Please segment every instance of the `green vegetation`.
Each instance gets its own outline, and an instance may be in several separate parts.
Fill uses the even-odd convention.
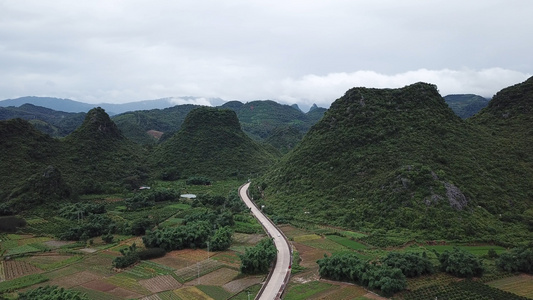
[[[452,95],[448,95],[443,97],[446,102],[449,106],[457,115],[463,119],[469,118],[477,113],[488,105],[489,99],[484,98],[478,95],[468,94],[456,94]]]
[[[451,274],[455,276],[468,278],[475,277],[480,277],[485,270],[482,263],[481,259],[477,257],[472,254],[458,248],[455,248],[451,251],[445,251],[439,255],[439,258],[441,270]]]
[[[533,250],[531,242],[530,244],[531,245],[512,249],[508,252],[502,253],[497,260],[497,266],[503,270],[509,272],[523,272],[533,274]]]
[[[62,288],[55,286],[44,286],[46,287],[41,287],[34,289],[28,291],[20,294],[18,299],[23,300],[41,299],[44,300],[89,300],[88,296],[77,291],[70,290]]]
[[[273,242],[271,239],[267,238],[260,241],[256,246],[246,249],[244,254],[239,255],[241,262],[240,271],[245,274],[251,274],[266,273],[277,254],[277,251]]]
[[[46,277],[40,274],[31,274],[33,275],[29,275],[17,278],[12,280],[0,282],[0,296],[1,294],[2,293],[9,292],[26,287],[30,286],[35,284],[44,282],[48,280]]]
[[[355,282],[373,289],[379,289],[384,295],[389,296],[406,288],[407,284],[405,276],[400,269],[391,267],[386,264],[379,265],[370,263],[362,260],[353,253],[345,253],[331,256],[324,255],[324,258],[317,261],[319,268],[319,273],[321,277],[342,281]]]
[[[255,174],[260,173],[270,166],[278,156],[251,139],[242,131],[236,115],[234,111],[202,107],[191,111],[187,116],[182,125],[180,130],[154,150],[152,161],[153,165],[161,169],[170,165],[177,168],[182,176],[192,177],[205,176],[216,179],[229,177],[246,178],[250,173]]]
[[[267,204],[272,219],[281,218],[293,224],[327,224],[352,230],[372,233],[363,242],[378,247],[399,246],[416,239],[492,243],[502,246],[517,245],[532,239],[532,216],[533,164],[529,150],[533,147],[530,91],[533,78],[523,83],[503,90],[494,97],[488,107],[475,116],[465,121],[456,116],[432,84],[419,83],[396,89],[353,88],[333,103],[322,119],[310,129],[299,145],[253,185],[251,192],[258,205]],[[393,231],[408,232],[407,238],[390,239]],[[501,118],[508,113],[512,117]]]

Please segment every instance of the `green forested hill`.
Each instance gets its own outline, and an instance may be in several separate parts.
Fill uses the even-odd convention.
[[[0,121],[0,154],[1,152],[0,167],[0,200],[9,198],[13,190],[19,187],[29,178],[34,174],[42,172],[48,165],[52,165],[56,163],[59,156],[60,142],[41,132],[36,130],[31,124],[24,120],[20,119],[11,119],[13,120]]]
[[[174,172],[168,168],[171,168],[185,176],[209,176],[213,178],[222,178],[228,176],[246,176],[251,173],[264,172],[275,160],[275,155],[251,139],[242,131],[235,112],[230,110],[201,107],[190,112],[183,123],[181,129],[173,136],[159,145],[155,150],[153,156],[154,165],[165,173]]]
[[[146,178],[148,170],[146,164],[147,153],[138,145],[126,138],[103,109],[98,107],[89,111],[82,125],[62,141],[64,152],[61,159],[63,173],[68,177],[67,181],[78,188],[80,193],[90,193],[113,189],[119,190],[135,188]]]
[[[147,133],[149,130],[153,130],[168,134],[178,131],[186,116],[191,110],[200,107],[196,105],[185,104],[163,109],[157,109],[141,111],[134,111],[114,116],[113,120],[125,135],[127,137],[133,141],[143,144],[152,144],[158,141]]]
[[[259,186],[265,188],[266,202],[278,216],[297,221],[309,221],[349,227],[356,229],[373,228],[405,228],[417,230],[428,237],[448,238],[497,236],[504,239],[500,216],[516,216],[516,220],[528,218],[522,213],[531,207],[531,193],[525,190],[509,190],[501,186],[520,186],[516,177],[505,177],[506,170],[493,171],[501,167],[501,159],[510,164],[510,157],[494,157],[492,137],[476,125],[461,120],[447,105],[433,84],[418,83],[399,89],[381,89],[353,88],[333,103],[320,122],[313,126],[297,148],[284,157],[280,163],[264,177]],[[524,176],[532,174],[532,168],[523,167]],[[512,221],[507,226],[526,226]],[[508,192],[508,196],[502,197],[501,192]],[[513,197],[513,201],[502,200]]]
[[[488,105],[490,99],[487,99],[478,95],[470,94],[453,94],[451,95],[447,95],[443,97],[446,102],[455,113],[459,116],[464,119],[468,118],[476,114],[482,109]]]
[[[7,120],[17,118],[19,118],[27,120],[34,125],[37,129],[54,137],[64,137],[73,131],[82,123],[86,113],[72,113],[59,111],[29,104],[24,104],[19,107],[0,107],[0,120]]]

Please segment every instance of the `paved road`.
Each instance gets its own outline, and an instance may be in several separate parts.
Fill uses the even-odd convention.
[[[251,210],[251,211],[262,224],[274,239],[274,243],[278,251],[275,268],[269,281],[265,283],[266,286],[260,298],[258,299],[280,299],[279,296],[283,290],[284,286],[284,281],[288,273],[290,272],[291,254],[290,248],[288,242],[283,237],[280,232],[275,226],[252,202],[247,195],[247,191],[250,184],[249,182],[240,188],[239,193],[240,197]]]

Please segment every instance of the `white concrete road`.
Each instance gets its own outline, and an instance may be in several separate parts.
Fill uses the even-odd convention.
[[[249,182],[240,188],[239,193],[240,197],[251,210],[251,211],[273,238],[274,243],[278,251],[275,268],[273,271],[269,281],[265,283],[266,286],[259,299],[271,300],[272,299],[280,299],[281,293],[285,287],[285,279],[290,272],[291,256],[290,246],[281,233],[273,223],[254,205],[247,195],[247,191],[250,184]]]

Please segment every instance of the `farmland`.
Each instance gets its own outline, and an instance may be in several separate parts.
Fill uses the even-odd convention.
[[[224,299],[248,299],[248,293],[252,298],[258,292],[265,275],[244,275],[239,272],[240,254],[266,237],[261,226],[247,212],[235,214],[231,244],[228,250],[213,252],[205,248],[189,248],[168,251],[164,256],[140,261],[123,269],[114,269],[111,263],[134,244],[141,250],[145,249],[142,236],[134,236],[126,231],[114,234],[111,242],[106,243],[101,236],[81,241],[66,241],[58,239],[56,234],[62,230],[60,226],[76,226],[80,221],[72,221],[49,212],[28,215],[28,226],[20,232],[0,235],[0,253],[4,259],[0,265],[0,291],[4,292],[25,290],[44,285],[54,285],[83,292],[91,299]],[[436,266],[438,254],[458,248],[466,251],[484,260],[487,270],[480,282],[459,284],[455,276],[440,272],[407,280],[407,290],[395,295],[394,299],[424,299],[429,296],[440,295],[463,297],[488,294],[517,296],[532,297],[533,282],[530,276],[523,275],[517,276],[496,270],[495,260],[488,257],[489,250],[498,255],[507,251],[503,246],[456,244],[445,241],[418,241],[397,232],[373,234],[305,224],[301,227],[285,224],[280,227],[295,249],[294,271],[285,294],[286,299],[379,299],[379,290],[370,291],[358,285],[326,280],[319,278],[317,261],[327,255],[343,253],[354,253],[362,260],[377,260],[392,252],[425,254]],[[158,228],[171,228],[183,226],[191,216],[205,211],[196,200],[182,198],[178,200],[157,202],[148,208],[134,210],[128,209],[125,200],[129,195],[82,196],[82,201],[88,200],[104,204],[106,209],[105,215],[118,224],[130,224],[140,219],[156,223]],[[220,194],[229,195],[237,182],[224,182],[210,186],[188,186],[179,182],[155,182],[154,187],[169,189],[176,188],[183,192],[215,196]]]

